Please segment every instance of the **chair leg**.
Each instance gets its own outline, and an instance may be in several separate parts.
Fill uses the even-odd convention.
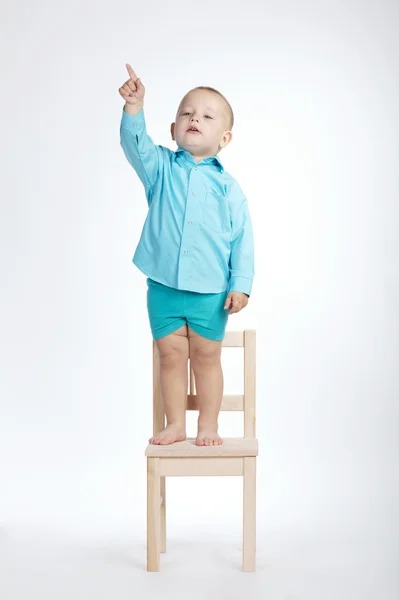
[[[160,478],[160,459],[147,457],[147,462],[147,571],[160,571],[160,497],[161,493]]]
[[[244,457],[243,492],[243,571],[256,571],[256,457]]]
[[[161,553],[166,553],[166,477],[161,477],[160,482],[160,493],[161,497],[160,516],[161,521],[160,526],[160,549]]]

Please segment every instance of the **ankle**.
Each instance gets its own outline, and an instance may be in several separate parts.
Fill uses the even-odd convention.
[[[168,423],[167,421],[166,427],[173,427],[178,429],[185,430],[186,426],[185,422],[179,421],[169,421]]]
[[[198,429],[212,429],[217,431],[218,429],[218,421],[207,419],[199,419],[198,422]]]

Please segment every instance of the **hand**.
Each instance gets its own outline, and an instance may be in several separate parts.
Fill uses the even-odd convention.
[[[144,102],[145,88],[140,79],[136,75],[130,64],[125,64],[130,77],[119,89],[119,92],[126,102],[126,104],[133,107],[137,107],[142,106]]]
[[[248,296],[244,293],[235,291],[231,291],[227,296],[225,304],[224,309],[228,309],[231,307],[229,314],[237,313],[248,305]]]

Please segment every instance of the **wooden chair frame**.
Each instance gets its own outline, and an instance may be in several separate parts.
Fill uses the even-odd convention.
[[[221,347],[244,347],[244,395],[223,395],[221,411],[244,411],[244,438],[224,438],[224,443],[218,446],[200,447],[195,445],[195,439],[190,438],[185,441],[163,446],[148,444],[145,454],[147,459],[147,571],[160,571],[160,553],[166,552],[166,476],[243,476],[243,571],[255,571],[256,547],[256,458],[258,454],[258,443],[256,437],[256,330],[245,330],[226,333]],[[153,341],[153,429],[154,435],[165,427],[165,418],[160,385],[158,352]],[[199,410],[192,367],[189,364],[189,393],[187,397],[187,410]]]

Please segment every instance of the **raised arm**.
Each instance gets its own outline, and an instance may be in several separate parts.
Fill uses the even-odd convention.
[[[130,77],[119,89],[119,93],[125,101],[120,128],[120,142],[127,159],[134,169],[145,187],[148,199],[150,189],[156,182],[160,169],[160,165],[162,158],[162,152],[159,146],[155,145],[151,137],[147,134],[144,113],[144,104],[145,88],[141,81],[137,76],[131,66],[127,63],[126,67]]]
[[[130,64],[125,64],[130,78],[119,88],[119,92],[126,102],[124,109],[129,115],[137,115],[142,110],[144,105],[145,87],[135,73]]]

